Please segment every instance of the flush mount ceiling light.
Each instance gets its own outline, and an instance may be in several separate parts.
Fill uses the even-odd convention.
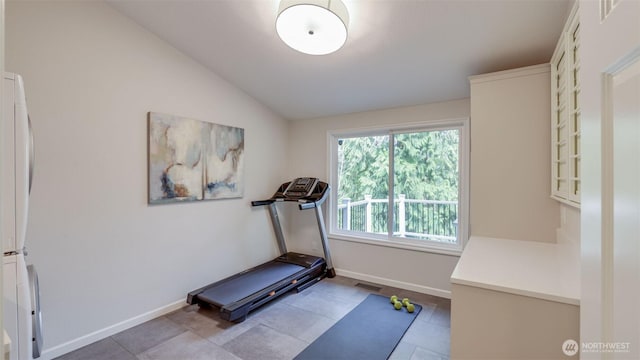
[[[276,23],[276,29],[279,36],[285,44],[294,49],[303,53],[314,55],[325,55],[336,51],[341,48],[346,41],[349,16],[347,9],[343,2],[339,0],[282,0],[280,6]]]

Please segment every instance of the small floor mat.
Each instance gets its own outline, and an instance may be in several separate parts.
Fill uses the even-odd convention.
[[[371,294],[367,298],[296,356],[294,360],[335,360],[339,359],[352,360],[386,360],[391,354],[422,308],[420,305],[415,304],[415,311],[409,314],[405,307],[400,310],[395,310],[388,297]]]

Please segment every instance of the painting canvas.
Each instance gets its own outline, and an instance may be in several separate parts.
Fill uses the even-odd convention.
[[[243,197],[244,141],[244,130],[240,128],[214,124],[172,115],[150,112],[148,116],[149,137],[148,146],[149,203],[154,204],[212,199]]]
[[[204,199],[210,199],[226,198],[242,196],[243,190],[242,184],[244,164],[244,131],[240,128],[214,124],[210,124],[210,129],[205,133],[209,137],[206,142],[208,145],[205,150],[204,187]]]

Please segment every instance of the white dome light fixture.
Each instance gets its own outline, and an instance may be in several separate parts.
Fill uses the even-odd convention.
[[[280,6],[276,23],[276,30],[282,41],[290,47],[302,53],[313,55],[324,55],[332,53],[341,48],[346,41],[349,18],[348,10],[342,1],[338,0],[282,0]]]

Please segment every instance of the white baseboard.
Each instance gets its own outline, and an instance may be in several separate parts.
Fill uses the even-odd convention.
[[[335,270],[338,275],[378,284],[390,286],[435,296],[450,299],[451,297],[451,290],[444,290],[416,284],[385,278],[370,275],[336,268]]]
[[[45,350],[43,352],[39,360],[47,360],[55,358],[77,349],[108,337],[115,334],[133,327],[181,308],[187,305],[184,299],[177,301],[153,310],[99,330]]]

